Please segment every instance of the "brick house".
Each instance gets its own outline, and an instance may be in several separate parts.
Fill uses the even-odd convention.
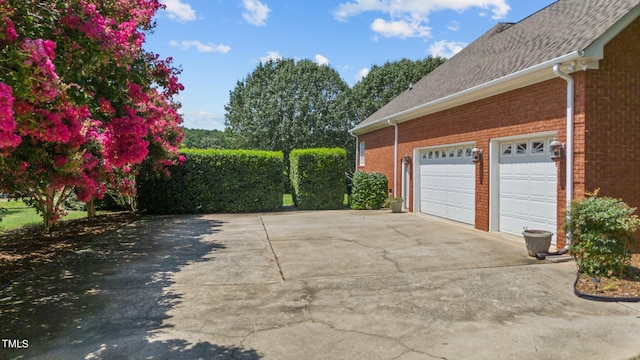
[[[565,210],[570,201],[598,188],[601,194],[621,198],[631,206],[640,207],[640,18],[640,0],[560,0],[519,22],[498,24],[445,63],[351,130],[357,138],[356,169],[383,172],[389,180],[390,193],[405,198],[404,206],[411,211],[426,213],[474,225],[479,230],[520,234],[523,228],[549,230],[559,235],[553,239],[559,249],[567,242],[561,231]]]

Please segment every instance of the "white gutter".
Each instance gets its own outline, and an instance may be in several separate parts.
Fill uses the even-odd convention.
[[[359,139],[358,135],[353,134],[350,130],[349,134],[355,137],[355,167],[354,171],[356,172],[358,171],[359,159]]]
[[[391,124],[390,120],[395,119],[396,124],[403,121],[407,121],[415,118],[415,113],[424,112],[421,116],[450,108],[465,103],[478,100],[512,90],[521,87],[530,85],[536,82],[548,80],[554,78],[553,74],[549,72],[549,68],[556,64],[582,60],[589,60],[584,58],[584,51],[575,51],[570,53],[502,77],[453,94],[382,118],[373,122],[360,127],[355,127],[351,132],[358,132],[370,127],[375,128],[384,127],[383,123],[387,123]],[[528,80],[526,77],[533,77],[534,82]],[[520,82],[516,81],[522,78],[526,78]],[[429,108],[434,108],[430,112]]]
[[[574,119],[574,79],[569,75],[560,70],[560,64],[554,64],[553,69],[554,73],[565,80],[567,83],[567,95],[566,128],[566,142],[565,146],[566,170],[566,184],[565,188],[566,192],[566,205],[567,217],[569,216],[569,212],[573,198],[573,182],[574,178],[573,171],[574,149],[573,151]],[[571,234],[567,233],[566,236],[566,244],[564,249],[567,251],[571,243]]]
[[[391,125],[395,127],[394,145],[394,178],[393,197],[397,197],[397,173],[398,151],[398,126],[396,123],[392,123],[390,118],[387,121],[389,125]]]

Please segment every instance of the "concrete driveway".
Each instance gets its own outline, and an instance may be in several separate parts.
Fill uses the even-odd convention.
[[[523,242],[516,237],[484,233],[466,226],[418,214],[394,214],[384,211],[322,211],[261,214],[149,217],[102,238],[95,244],[27,276],[0,291],[0,335],[3,339],[28,340],[28,348],[0,348],[0,358],[87,359],[141,358],[176,359],[626,359],[640,354],[640,304],[600,303],[580,299],[573,294],[574,262],[556,264],[528,258]]]

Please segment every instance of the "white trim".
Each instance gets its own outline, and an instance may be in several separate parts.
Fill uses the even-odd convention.
[[[499,189],[500,191],[499,182],[499,160],[501,152],[500,139],[491,139],[489,145],[489,232],[499,232],[499,206],[500,196]]]
[[[501,143],[503,142],[523,140],[532,140],[537,137],[544,138],[555,136],[559,133],[556,131],[545,131],[543,132],[539,132],[523,134],[501,137],[493,138],[489,141],[496,141]]]
[[[437,145],[422,147],[415,148],[415,150],[420,151],[424,150],[437,149],[443,148],[458,147],[472,145],[476,145],[476,141],[468,141],[464,142],[452,143]]]
[[[575,83],[573,77],[564,72],[560,68],[560,64],[556,64],[553,69],[555,74],[564,79],[567,83],[566,116],[566,132],[565,155],[565,163],[566,167],[565,180],[565,209],[569,215],[570,213],[571,203],[573,199],[574,175],[574,146],[573,142],[574,134],[575,110],[574,108],[575,102]],[[568,250],[571,243],[571,234],[567,233],[565,237],[566,242],[564,250]]]
[[[398,163],[398,126],[396,123],[392,123],[390,118],[387,122],[391,125],[394,126],[394,172],[393,174],[394,178],[393,193],[393,197],[397,197],[397,193]]]
[[[420,170],[421,152],[422,148],[414,148],[413,153],[413,163],[412,161],[413,167],[413,213],[421,213],[420,189],[421,184],[420,177]]]
[[[388,121],[391,120],[396,124],[414,119],[418,117],[427,115],[462,105],[541,82],[553,79],[558,77],[552,71],[553,66],[558,63],[567,63],[565,68],[569,66],[571,62],[580,60],[584,61],[588,65],[592,64],[591,60],[598,60],[585,58],[582,51],[576,51],[565,55],[490,81],[433,101],[419,105],[414,107],[385,117],[377,120],[371,123],[356,127],[350,131],[355,134],[363,134],[381,128],[388,126]]]
[[[351,133],[350,134],[355,137],[355,159],[354,163],[355,167],[354,172],[357,172],[359,167],[359,138],[358,136]]]
[[[640,6],[636,6],[626,14],[590,45],[585,49],[584,53],[586,57],[601,59],[604,57],[604,47],[614,38],[640,16]]]

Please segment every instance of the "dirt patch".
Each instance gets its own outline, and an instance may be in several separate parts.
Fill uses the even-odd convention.
[[[0,287],[9,283],[22,275],[48,263],[60,256],[77,250],[90,243],[98,236],[117,229],[140,218],[142,216],[128,212],[115,212],[107,214],[100,215],[93,219],[81,219],[59,222],[49,234],[43,234],[42,226],[22,228],[4,232],[0,232]]]
[[[623,278],[606,278],[602,277],[597,279],[581,274],[576,284],[576,289],[584,294],[608,297],[640,297],[640,254],[633,254],[630,267]]]

